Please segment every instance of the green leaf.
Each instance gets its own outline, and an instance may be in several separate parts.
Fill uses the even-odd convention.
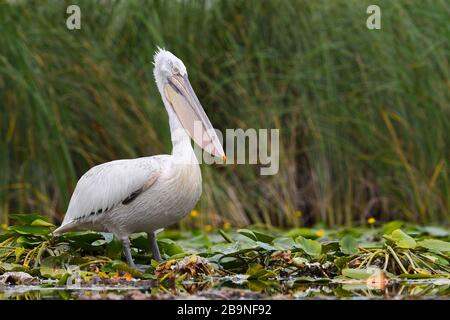
[[[48,227],[55,227],[55,225],[42,219],[39,218],[37,219],[33,221],[32,220],[31,226],[35,226]]]
[[[242,259],[231,256],[227,256],[219,255],[211,259],[214,263],[220,264],[224,269],[228,269],[241,268],[242,266]]]
[[[0,271],[6,271],[4,272],[13,271],[25,271],[25,270],[24,266],[20,264],[3,262],[0,261]]]
[[[255,244],[256,244],[261,248],[268,251],[276,251],[277,249],[273,246],[264,242],[256,241]]]
[[[171,259],[180,259],[186,257],[184,256],[188,256],[192,254],[188,252],[181,252],[183,253],[179,253],[171,256]]]
[[[305,237],[306,238],[317,239],[318,237],[316,233],[316,232],[311,229],[307,228],[295,228],[290,230],[284,235],[287,237],[296,238],[299,236]]]
[[[95,247],[97,246],[101,246],[105,244],[107,244],[113,241],[114,237],[111,233],[100,232],[102,233],[100,233],[104,239],[100,239],[96,240],[90,244]],[[130,237],[130,241],[132,239],[131,235]]]
[[[171,257],[172,256],[177,254],[184,253],[184,252],[183,248],[172,240],[170,239],[161,239],[157,241],[158,243],[158,245],[161,251]]]
[[[33,236],[27,235],[21,235],[16,239],[16,243],[20,245],[31,246],[37,245],[43,242],[42,241],[42,240]]]
[[[399,229],[404,225],[404,222],[400,220],[394,220],[384,224],[382,228],[383,228],[384,235],[385,234],[391,234],[394,230]]]
[[[389,240],[395,243],[398,247],[403,248],[412,249],[416,247],[417,245],[416,241],[410,236],[399,229],[395,229],[389,236],[385,235],[384,237]]]
[[[73,246],[76,248],[91,248],[91,243],[102,238],[101,234],[97,233],[98,232],[86,231],[82,231],[80,232],[68,232],[60,236],[59,239],[62,241],[67,241],[71,243],[71,246]]]
[[[300,236],[298,237],[297,237],[295,241],[296,241],[301,249],[306,253],[311,256],[317,256],[321,254],[322,248],[321,243],[317,241],[309,239],[307,239],[301,236]]]
[[[102,271],[107,272],[122,271],[130,273],[133,277],[138,278],[142,278],[143,274],[139,271],[131,267],[126,263],[122,261],[116,260],[106,264],[102,267]]]
[[[346,235],[341,239],[339,243],[341,251],[345,254],[350,255],[351,255],[355,254],[359,252],[357,240],[350,235]]]
[[[361,280],[368,279],[368,278],[379,274],[383,272],[381,269],[374,267],[368,267],[370,268],[361,269],[357,269],[347,268],[342,270],[342,274],[347,277],[353,279]]]
[[[67,281],[70,275],[70,273],[66,272],[65,274],[60,277],[60,279],[59,279],[57,284],[63,286],[67,284]]]
[[[449,265],[450,263],[449,261],[442,257],[436,254],[434,254],[430,252],[423,254],[422,256],[426,258],[434,263],[439,264],[445,266]],[[420,242],[419,245],[420,247]]]
[[[233,240],[224,230],[220,229],[219,228],[219,232],[222,236],[227,242],[232,243],[233,241]]]
[[[105,252],[106,256],[107,256],[113,259],[120,259],[122,251],[122,245],[120,241],[116,239],[114,239],[114,240],[108,243],[107,243]]]
[[[276,275],[274,272],[266,270],[262,265],[258,264],[250,264],[247,270],[246,274],[249,275],[247,279],[248,280],[263,280],[276,277]]]
[[[441,240],[433,239],[424,239],[426,240],[419,241],[418,244],[421,247],[431,250],[441,252],[450,252],[450,243]]]
[[[109,242],[107,242],[107,241],[103,239],[98,239],[100,240],[97,240],[91,243],[92,246],[101,246]]]
[[[17,233],[25,235],[27,235],[48,236],[50,233],[50,231],[48,227],[35,226],[25,225],[17,225],[15,226],[11,226],[7,229],[10,230],[14,231]]]
[[[380,241],[381,242],[359,242],[358,244],[359,248],[372,249],[382,249],[384,247],[384,243]]]
[[[258,248],[258,246],[254,241],[253,243],[236,241],[237,242],[231,243],[220,243],[212,246],[210,250],[213,253],[220,253],[226,255],[235,255],[246,252],[250,250],[254,250]]]
[[[68,272],[64,269],[59,268],[55,267],[45,266],[40,266],[39,270],[42,277],[47,278],[60,279]]]
[[[174,240],[179,240],[183,238],[183,233],[179,230],[171,229],[168,229],[158,232],[158,238],[162,239],[163,238],[168,238]],[[194,234],[194,229],[193,232]]]
[[[321,242],[322,246],[322,254],[328,253],[332,253],[333,254],[339,250],[340,250],[340,246],[339,241],[333,240],[329,240],[327,241]]]
[[[130,238],[131,243],[132,247],[134,247],[145,251],[149,251],[150,249],[149,241],[148,237],[146,233],[142,232],[143,233],[136,233],[131,235]]]
[[[277,250],[292,250],[296,248],[297,246],[295,242],[292,238],[278,237],[280,238],[275,238],[273,241],[273,245],[276,249]]]
[[[348,256],[344,256],[342,257],[337,257],[334,261],[336,266],[340,269],[342,269],[347,266],[349,262],[350,262],[352,258]]]
[[[211,247],[213,243],[209,240],[209,237],[205,234],[199,234],[201,235],[194,236],[194,237],[183,240],[177,242],[183,246],[183,248],[196,250],[197,251],[201,251],[207,249]]]
[[[431,236],[436,237],[446,237],[450,235],[450,231],[443,228],[431,226],[425,226],[427,227],[423,227],[423,230]]]
[[[275,237],[257,231],[253,231],[248,229],[239,229],[237,232],[255,241],[258,241],[266,243],[270,243]]]

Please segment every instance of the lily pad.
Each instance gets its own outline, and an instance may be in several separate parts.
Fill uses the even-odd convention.
[[[419,241],[418,244],[419,246],[433,251],[444,252],[450,253],[450,242],[448,242],[436,239],[424,239],[426,240]]]
[[[16,239],[16,243],[23,246],[33,246],[42,243],[42,239],[40,238],[28,235],[21,235]]]
[[[395,230],[400,229],[404,224],[404,222],[400,220],[394,220],[384,224],[382,228],[383,228],[384,235],[385,234],[390,234]]]
[[[434,263],[441,264],[439,265],[446,266],[450,264],[450,263],[448,260],[442,257],[437,254],[433,254],[432,252],[428,252],[424,254],[421,255]]]
[[[284,235],[287,237],[296,238],[299,236],[306,237],[304,238],[316,239],[319,237],[318,236],[315,231],[309,228],[295,228],[290,230]]]
[[[220,253],[226,255],[236,255],[251,250],[258,249],[258,245],[256,243],[252,243],[236,241],[237,242],[231,243],[223,243],[217,244],[212,246],[210,250],[213,253]]]
[[[177,254],[184,253],[184,249],[179,245],[172,240],[170,239],[161,239],[157,241],[159,247],[161,251],[171,257],[172,256]]]
[[[307,239],[301,236],[299,236],[295,240],[299,247],[307,254],[311,256],[317,256],[321,254],[322,248],[321,243],[315,240]]]
[[[275,237],[272,236],[267,234],[262,233],[257,231],[253,231],[248,229],[239,229],[237,232],[241,234],[246,236],[255,241],[258,241],[266,243],[270,243]]]
[[[395,243],[398,247],[403,248],[412,249],[416,247],[417,245],[416,241],[410,236],[404,232],[400,229],[396,229],[389,235],[385,235],[384,237],[389,240]]]
[[[357,240],[350,235],[346,235],[341,239],[339,243],[341,251],[345,254],[350,255],[351,255],[355,254],[359,252]]]
[[[422,228],[424,229],[423,230],[431,236],[436,237],[446,237],[450,235],[450,231],[446,229],[440,227],[432,226],[426,226]]]
[[[37,226],[25,225],[17,225],[15,226],[10,226],[8,229],[20,234],[26,235],[47,236],[51,233],[48,227]]]
[[[274,247],[278,250],[291,250],[296,248],[297,246],[296,242],[291,238],[279,237],[280,238],[275,238],[272,243]]]
[[[367,279],[371,277],[379,274],[383,272],[381,269],[374,267],[368,267],[370,268],[361,269],[357,269],[347,268],[342,270],[342,274],[347,277],[352,279],[363,280]]]
[[[67,272],[66,270],[61,268],[53,267],[42,265],[40,268],[40,275],[45,278],[61,279]]]

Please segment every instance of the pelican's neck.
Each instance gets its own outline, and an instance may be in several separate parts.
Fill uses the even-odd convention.
[[[172,155],[178,159],[182,164],[199,164],[191,144],[191,140],[186,131],[180,122],[178,118],[174,112],[171,108],[166,108],[169,116],[169,123],[171,135],[171,139],[173,148],[172,151]]]

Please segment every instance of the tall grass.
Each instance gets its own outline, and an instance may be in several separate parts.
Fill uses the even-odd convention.
[[[382,30],[368,30],[365,26],[369,1],[285,1],[281,0],[261,1],[135,1],[76,1],[82,9],[82,30],[70,31],[65,25],[67,1],[48,1],[0,2],[0,218],[5,223],[9,212],[39,212],[60,219],[64,213],[77,180],[89,167],[106,161],[170,152],[170,141],[166,115],[154,84],[151,61],[156,46],[164,46],[183,59],[189,71],[191,82],[214,125],[219,128],[281,128],[281,157],[279,175],[262,177],[255,166],[243,165],[203,167],[204,191],[199,206],[200,218],[184,220],[183,224],[195,223],[220,225],[226,221],[236,225],[254,223],[293,226],[322,222],[332,225],[346,225],[363,222],[370,215],[384,220],[396,218],[419,222],[449,222],[450,187],[448,161],[450,157],[449,50],[450,27],[448,21],[450,6],[447,1],[377,1],[382,10]]]

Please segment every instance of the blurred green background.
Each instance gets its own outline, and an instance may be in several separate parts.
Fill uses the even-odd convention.
[[[287,227],[322,223],[330,225],[361,224],[371,216],[379,220],[402,219],[420,223],[449,223],[450,190],[448,160],[450,156],[449,1],[376,1],[382,11],[382,30],[368,30],[366,9],[373,1],[356,0],[316,1],[257,0],[243,1],[222,0],[200,1],[0,1],[0,223],[7,223],[9,213],[35,212],[51,216],[57,223],[62,218],[77,180],[91,166],[107,161],[171,152],[167,117],[153,79],[152,57],[157,46],[165,47],[183,60],[189,71],[191,83],[216,128],[281,128],[280,173],[274,176],[260,176],[258,167],[249,165],[203,166],[204,191],[196,213],[181,222],[181,227],[196,225],[219,226],[226,224],[236,226],[258,223]],[[81,30],[69,31],[66,26],[68,4],[78,4],[81,8]]]

